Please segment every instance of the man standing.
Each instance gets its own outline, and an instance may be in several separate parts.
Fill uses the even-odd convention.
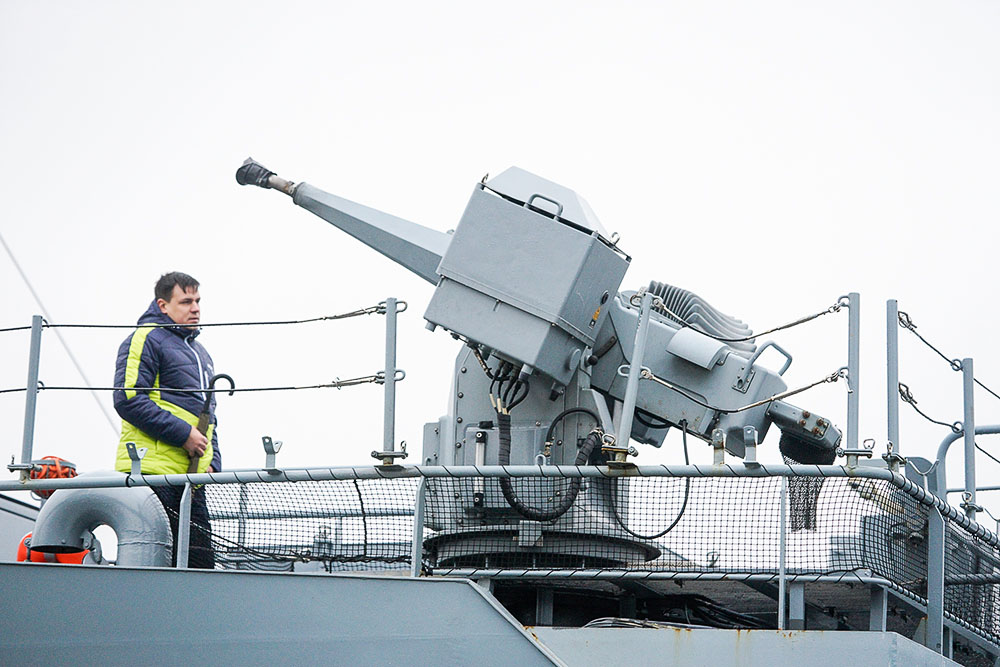
[[[211,423],[203,435],[196,427],[206,398],[204,393],[214,372],[211,358],[203,346],[195,340],[199,333],[200,309],[199,283],[190,276],[177,271],[160,276],[154,288],[155,299],[138,321],[139,328],[120,345],[116,364],[115,383],[114,406],[123,421],[115,468],[123,472],[130,471],[131,463],[126,447],[127,441],[148,449],[141,463],[144,474],[186,473],[195,459],[197,473],[221,470],[221,458],[216,431],[214,394],[210,400]],[[204,487],[196,487],[192,494],[191,518],[194,525],[191,534],[189,563],[191,567],[214,568],[214,558],[209,533],[210,529]],[[176,544],[177,522],[182,487],[151,487],[167,511]],[[202,390],[194,392],[179,392],[170,390]]]

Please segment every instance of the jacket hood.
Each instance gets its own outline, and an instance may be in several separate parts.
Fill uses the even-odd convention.
[[[200,328],[191,330],[175,324],[166,313],[161,312],[156,300],[154,299],[144,313],[137,319],[137,325],[150,324],[173,325],[166,327],[168,330],[183,337],[196,337],[200,332]]]

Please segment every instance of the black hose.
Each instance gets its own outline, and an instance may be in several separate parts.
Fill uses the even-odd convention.
[[[530,384],[527,379],[519,382],[523,386],[524,392],[520,397],[515,396],[511,403],[507,407],[508,412],[522,403],[527,397],[530,391]]]
[[[662,429],[669,428],[670,423],[654,414],[638,408],[635,408],[634,417],[636,421],[650,429]],[[661,423],[654,423],[649,420],[649,418],[657,419]]]
[[[666,529],[654,535],[642,535],[632,530],[626,526],[618,511],[616,501],[618,486],[618,478],[611,478],[611,492],[610,503],[613,514],[619,526],[627,533],[639,539],[650,540],[661,538],[672,530],[677,525],[684,514],[689,498],[690,484],[691,480],[689,476],[685,480],[685,490],[682,505],[677,515]],[[689,459],[687,443],[687,421],[681,421],[680,424],[682,428],[683,438],[683,445],[685,460],[685,464],[689,464]]]
[[[508,505],[526,519],[538,521],[552,521],[564,515],[574,503],[582,486],[582,478],[571,478],[569,489],[556,506],[550,509],[540,509],[526,505],[516,494],[510,478],[500,477],[499,481],[502,493]],[[501,466],[510,465],[511,443],[511,422],[510,415],[497,412],[499,438],[498,461]],[[601,445],[601,433],[596,430],[590,433],[577,454],[575,466],[587,465],[594,450]],[[584,412],[593,416],[599,425],[599,420],[593,412],[584,408],[572,408],[559,414],[549,429],[546,439],[549,443],[555,424],[570,413]]]
[[[564,410],[556,416],[551,423],[546,433],[545,440],[546,444],[552,442],[552,438],[556,426],[561,420],[570,415],[579,413],[586,414],[592,417],[599,428],[602,425],[599,416],[589,408],[575,407]],[[579,463],[576,465],[584,465],[585,463],[581,464]]]

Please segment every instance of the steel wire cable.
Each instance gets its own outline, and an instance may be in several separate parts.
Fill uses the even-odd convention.
[[[990,453],[986,450],[977,444],[979,443],[974,443],[975,448],[986,456],[990,459],[999,464],[1000,464],[1000,459]]]
[[[907,312],[900,311],[898,315],[899,326],[906,329],[912,333],[929,348],[949,364],[953,371],[962,371],[962,361],[956,358],[950,358],[939,349],[932,344],[917,331],[917,326]],[[973,382],[998,399],[1000,399],[1000,395],[982,382],[974,377]]]
[[[920,415],[930,422],[942,426],[949,428],[955,433],[961,433],[963,429],[963,423],[958,421],[949,423],[934,419],[917,407],[917,401],[914,397],[909,387],[901,381],[898,385],[898,390],[900,398],[903,402],[908,404]]]
[[[126,387],[122,386],[104,387],[52,386],[39,383],[38,390],[81,390],[106,391],[165,392],[188,394],[254,392],[291,391],[345,387],[373,383],[381,384],[385,382],[385,377],[383,371],[375,374],[342,380],[336,379],[332,382],[320,384],[297,386],[256,387],[208,389],[180,389],[161,387]],[[26,391],[26,388],[0,389],[0,394]],[[403,378],[398,376],[397,382]]]
[[[834,383],[847,376],[847,370],[843,368],[814,382],[795,389],[786,391],[738,408],[727,409],[714,406],[704,401],[682,388],[676,386],[653,373],[644,367],[640,373],[641,378],[654,381],[676,392],[700,406],[724,414],[732,414],[741,412],[798,394],[824,383]]]
[[[41,310],[44,317],[51,321],[52,317],[34,288],[26,273],[21,267],[12,250],[0,233],[0,243],[4,248],[14,266]],[[74,366],[84,382],[88,387],[92,384],[82,366],[60,331],[56,330],[56,336]],[[91,395],[105,419],[114,433],[118,433],[119,427],[107,408],[101,401],[96,392],[92,391]],[[15,330],[31,329],[31,326],[8,329],[0,329],[0,332]]]
[[[790,322],[758,333],[754,333],[748,336],[731,338],[718,336],[694,327],[684,319],[668,308],[660,297],[653,296],[653,307],[664,312],[684,328],[692,328],[706,336],[720,342],[745,342],[752,341],[761,336],[795,327],[828,314],[839,312],[844,307],[849,307],[849,302],[846,297],[840,297],[836,303],[826,309],[800,318]],[[642,289],[630,297],[629,302],[632,306],[639,306],[646,290]]]
[[[385,303],[375,305],[344,313],[295,320],[228,322],[200,324],[195,328],[222,327],[257,326],[291,325],[338,320],[372,314],[385,314]],[[56,329],[65,328],[120,329],[153,328],[186,328],[182,325],[176,324],[151,323],[135,324],[80,324],[76,323],[64,324],[45,323],[42,327]],[[21,326],[0,329],[0,333],[11,331],[30,330],[32,326]],[[396,312],[404,312],[407,308],[407,302],[398,300],[397,304],[402,304],[402,309]]]

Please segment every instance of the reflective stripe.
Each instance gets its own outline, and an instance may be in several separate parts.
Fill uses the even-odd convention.
[[[124,387],[135,387],[137,382],[141,357],[148,334],[154,330],[150,327],[144,327],[136,330],[133,335],[130,344],[125,370]],[[126,399],[131,399],[136,395],[136,391],[127,389],[125,391]]]
[[[123,419],[121,438],[116,457],[116,470],[123,472],[130,472],[131,462],[124,443],[134,442],[137,447],[147,447],[147,452],[142,460],[141,471],[146,474],[170,474],[187,472],[189,457],[183,447],[173,445],[156,439],[129,422]],[[197,426],[198,416],[174,404],[159,398],[158,392],[151,392],[150,397],[157,406],[182,420],[192,426]],[[214,452],[212,441],[214,424],[207,429],[208,446],[200,460],[197,472],[206,472],[211,463]]]

